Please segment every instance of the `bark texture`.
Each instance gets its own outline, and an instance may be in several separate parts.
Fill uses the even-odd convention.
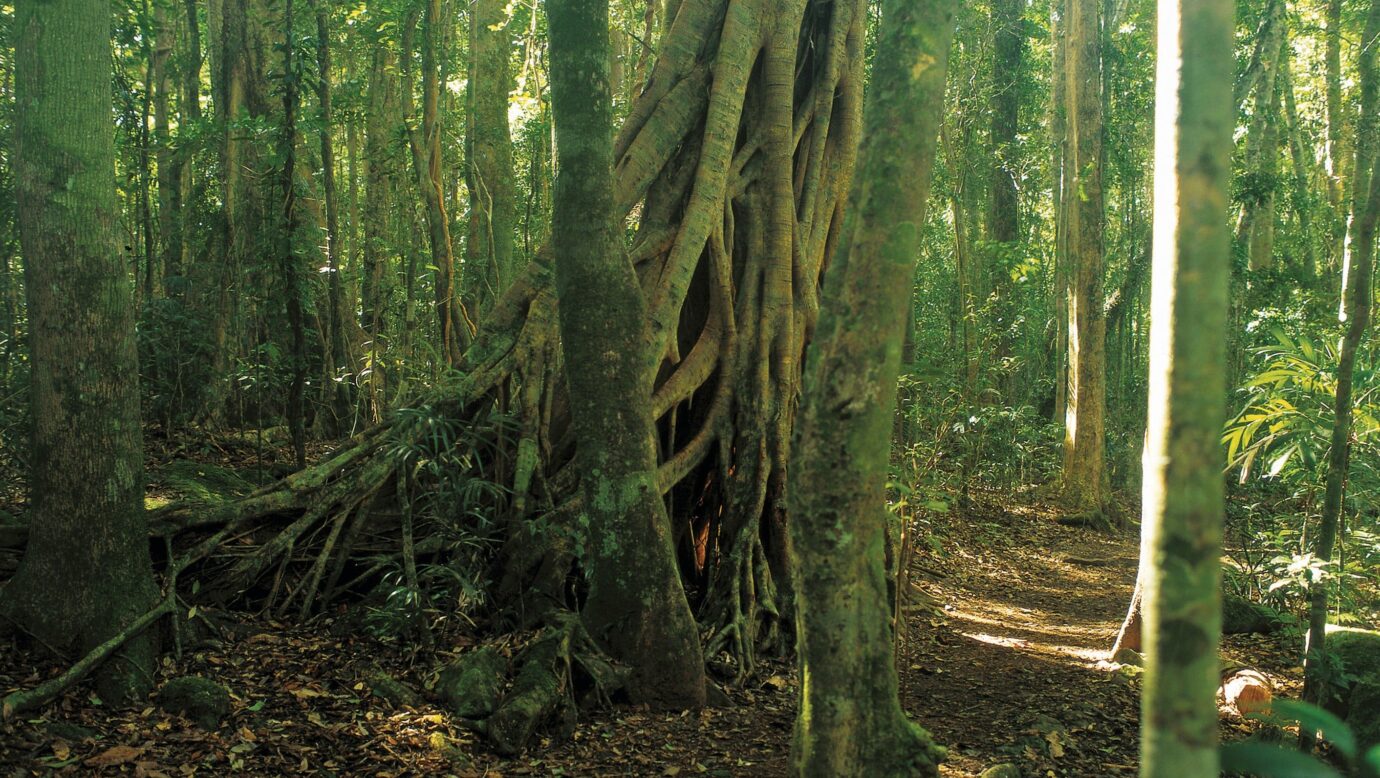
[[[471,5],[467,126],[466,140],[467,152],[466,181],[469,194],[468,230],[463,285],[465,303],[472,316],[479,319],[513,280],[518,268],[515,262],[516,193],[514,184],[513,149],[508,120],[508,98],[512,83],[509,62],[512,45],[505,0],[476,0]]]
[[[1102,180],[1103,114],[1101,62],[1100,0],[1068,0],[1066,70],[1066,89],[1069,182],[1064,203],[1067,215],[1070,266],[1068,272],[1068,352],[1069,389],[1066,402],[1063,483],[1064,498],[1075,511],[1101,511],[1107,489],[1104,430],[1106,370],[1105,342],[1106,326],[1103,297],[1105,203]]]
[[[1230,158],[1235,117],[1231,100],[1233,5],[1230,0],[1160,0],[1156,118],[1155,212],[1147,440],[1144,458],[1142,566],[1147,673],[1142,705],[1142,775],[1167,778],[1218,776],[1216,691],[1220,680],[1217,652],[1221,623],[1220,580],[1224,489],[1220,438],[1225,416],[1226,378],[1226,335],[1231,238],[1222,217],[1229,205]]]
[[[558,170],[553,203],[553,237],[556,285],[570,406],[576,439],[576,459],[589,526],[589,595],[582,614],[593,638],[634,669],[630,690],[635,700],[660,707],[697,708],[705,703],[704,664],[696,625],[677,571],[670,520],[657,485],[657,443],[650,394],[658,353],[643,347],[647,305],[633,267],[624,250],[613,198],[612,95],[609,77],[608,0],[546,0],[551,36],[553,106]]]
[[[874,64],[861,169],[849,203],[849,215],[825,289],[819,328],[809,353],[801,417],[794,446],[790,498],[795,587],[798,603],[797,634],[802,681],[793,752],[793,773],[804,776],[874,775],[878,776],[935,775],[943,753],[923,730],[907,719],[899,704],[885,569],[885,491],[904,328],[932,170],[956,7],[954,0],[884,3],[877,60]]]
[[[143,504],[143,465],[136,348],[131,291],[115,241],[118,214],[114,174],[115,155],[111,97],[110,4],[104,0],[26,0],[15,7],[16,56],[15,175],[30,330],[32,429],[31,528],[27,549],[16,575],[0,595],[0,614],[49,646],[80,655],[104,642],[153,606],[159,597],[151,572]],[[135,700],[148,690],[157,650],[156,637],[148,632],[131,641],[97,673],[98,694],[111,704]]]

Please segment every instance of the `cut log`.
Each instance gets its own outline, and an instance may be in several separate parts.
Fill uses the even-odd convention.
[[[1227,671],[1223,676],[1221,688],[1225,702],[1240,715],[1263,714],[1270,712],[1273,696],[1270,681],[1261,673],[1251,668],[1235,668]]]

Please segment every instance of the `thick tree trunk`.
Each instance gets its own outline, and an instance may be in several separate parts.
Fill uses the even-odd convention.
[[[113,175],[115,158],[111,95],[110,4],[104,0],[26,0],[15,5],[15,170],[18,224],[25,262],[33,414],[30,537],[19,571],[0,595],[0,613],[49,647],[82,654],[104,642],[153,606],[159,597],[150,566],[143,503],[143,462],[134,320],[130,288],[114,239],[118,209]],[[107,663],[97,675],[98,693],[109,703],[136,700],[148,690],[157,650],[156,636],[148,632],[124,645],[120,661]]]
[[[1339,353],[1334,406],[1334,418],[1328,459],[1324,501],[1319,526],[1313,538],[1313,553],[1318,560],[1331,561],[1341,519],[1350,456],[1354,384],[1357,352],[1369,326],[1373,296],[1371,277],[1375,251],[1377,222],[1380,218],[1380,177],[1375,174],[1380,131],[1380,67],[1374,47],[1380,42],[1380,0],[1372,0],[1360,48],[1359,63],[1361,106],[1355,140],[1355,161],[1351,172],[1352,190],[1352,222],[1344,267],[1342,319],[1346,326]],[[1321,706],[1330,681],[1326,674],[1325,653],[1329,581],[1311,583],[1310,588],[1308,648],[1305,660],[1304,700]],[[1301,746],[1311,749],[1316,734],[1305,728],[1300,731]]]
[[[1068,0],[1066,74],[1069,182],[1064,203],[1067,212],[1070,267],[1068,273],[1069,383],[1065,419],[1063,494],[1069,506],[1078,511],[1101,511],[1107,488],[1104,430],[1106,373],[1103,286],[1105,204],[1102,183],[1103,147],[1100,11],[1100,0]]]
[[[637,348],[646,339],[636,336],[647,326],[645,297],[622,245],[620,218],[613,201],[612,94],[609,79],[608,0],[547,0],[551,37],[552,83],[558,169],[553,214],[553,239],[560,328],[577,447],[575,459],[589,522],[589,596],[582,614],[592,636],[633,669],[632,698],[660,707],[697,708],[705,703],[704,663],[696,627],[676,566],[671,524],[657,484],[656,463],[657,436],[651,411],[650,390],[659,353]]]
[[[1226,333],[1230,268],[1230,235],[1222,217],[1230,203],[1228,191],[1235,112],[1231,103],[1233,4],[1230,0],[1159,0],[1153,275],[1147,435],[1144,459],[1142,565],[1147,673],[1142,704],[1142,775],[1157,778],[1213,778],[1218,775],[1216,694],[1220,679],[1217,651],[1221,629],[1221,556],[1224,490],[1220,438],[1225,417],[1226,381]]]
[[[297,250],[297,233],[301,225],[296,182],[297,168],[297,137],[296,120],[298,108],[297,77],[285,77],[282,93],[283,121],[279,138],[281,212],[279,226],[278,256],[284,306],[289,326],[291,376],[288,388],[286,416],[297,468],[305,467],[306,450],[305,387],[307,373],[304,310],[307,291],[303,278],[304,268]],[[284,73],[293,75],[296,43],[294,24],[295,0],[283,0],[282,64]]]
[[[508,99],[512,81],[509,65],[512,45],[505,0],[476,0],[471,5],[470,31],[466,184],[469,192],[469,217],[463,290],[468,312],[479,320],[508,286],[518,270],[514,256],[516,205],[512,147],[508,119]]]
[[[850,211],[825,291],[819,330],[809,353],[801,418],[795,442],[790,499],[798,608],[797,631],[801,665],[801,696],[793,748],[793,774],[804,776],[876,776],[935,775],[943,753],[923,730],[907,719],[899,704],[885,571],[885,495],[902,339],[932,170],[956,7],[956,0],[891,0],[884,5],[859,177],[849,201]]]

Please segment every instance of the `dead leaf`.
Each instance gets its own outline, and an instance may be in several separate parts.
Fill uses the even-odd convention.
[[[61,761],[65,761],[70,755],[70,746],[65,740],[57,740],[52,745],[52,750],[55,757]]]
[[[91,767],[102,767],[115,766],[132,762],[142,754],[142,749],[122,745],[113,747],[84,761],[85,765]]]

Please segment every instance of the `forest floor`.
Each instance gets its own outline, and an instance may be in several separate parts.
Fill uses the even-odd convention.
[[[358,634],[352,621],[336,614],[297,625],[237,615],[222,642],[166,659],[159,680],[190,674],[211,677],[232,691],[232,710],[219,729],[210,732],[154,706],[122,711],[106,709],[87,689],[77,689],[32,717],[0,725],[0,776],[63,774],[128,774],[147,778],[202,774],[358,776],[451,775],[464,777],[525,775],[774,776],[787,774],[796,682],[791,665],[770,662],[757,683],[729,691],[731,706],[670,715],[620,706],[588,715],[565,737],[545,736],[524,757],[501,759],[431,702],[397,709],[374,694],[369,680],[381,671],[423,690],[446,658],[470,647],[462,638],[440,647],[440,657],[421,657]],[[965,513],[936,517],[911,566],[906,628],[899,661],[903,706],[950,751],[943,776],[973,776],[994,764],[1012,763],[1026,776],[1130,776],[1136,771],[1138,677],[1103,661],[1135,584],[1137,544],[1133,533],[1110,534],[1059,525],[1056,512],[1028,495],[989,495]],[[1226,655],[1265,672],[1281,694],[1297,695],[1298,675],[1284,637],[1229,637]],[[0,694],[30,686],[63,669],[59,662],[0,641]],[[1256,725],[1224,713],[1223,737],[1240,737]]]

